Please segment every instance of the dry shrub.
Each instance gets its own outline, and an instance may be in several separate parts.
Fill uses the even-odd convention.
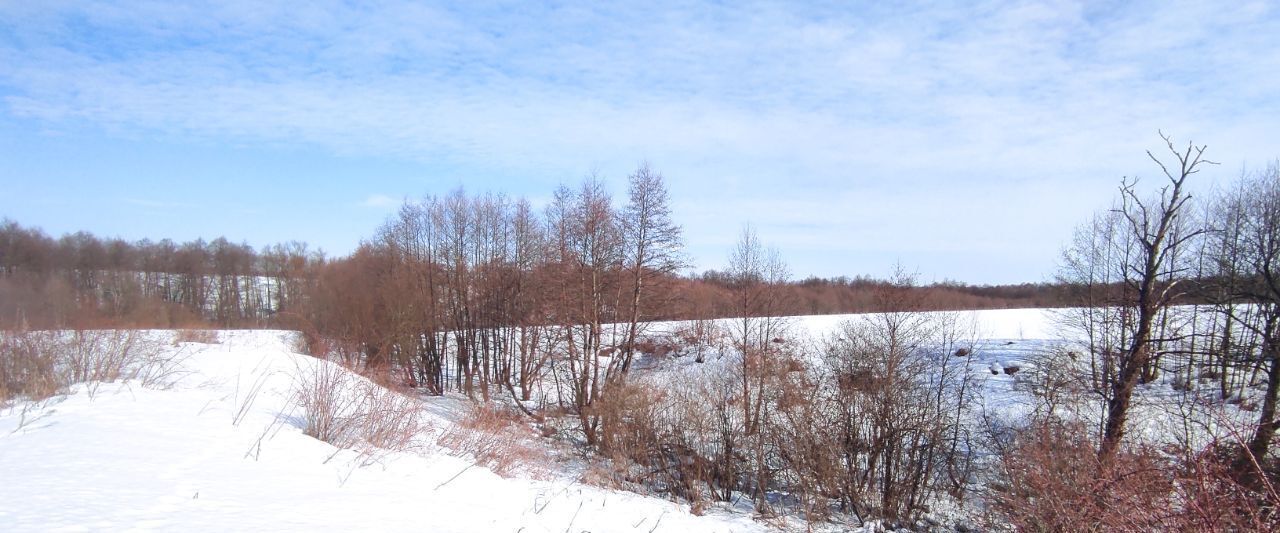
[[[703,362],[707,353],[716,350],[723,351],[727,340],[727,334],[716,321],[704,319],[696,319],[681,325],[674,330],[671,335],[678,344],[677,349],[694,355],[697,362]]]
[[[85,331],[77,330],[64,335],[57,349],[62,353],[66,371],[70,373],[70,382],[75,383],[111,382],[121,378],[128,369],[129,365],[138,355],[132,351],[136,347],[137,335],[135,331]]]
[[[337,352],[338,350],[334,341],[326,337],[304,332],[300,337],[295,348],[295,352],[309,355],[320,358],[327,358]]]
[[[66,384],[59,372],[54,350],[52,349],[54,337],[50,332],[39,332],[22,331],[0,333],[0,405],[16,398],[24,398],[39,401],[60,393]]]
[[[219,333],[215,330],[203,329],[181,329],[176,332],[173,344],[176,346],[182,343],[192,343],[215,344],[220,343]]]
[[[1280,531],[1280,497],[1275,488],[1277,473],[1266,469],[1256,461],[1241,459],[1241,445],[1215,443],[1196,453],[1159,454],[1147,447],[1121,451],[1107,468],[1099,468],[1096,448],[1082,428],[1047,422],[1017,435],[1013,446],[1004,452],[1002,479],[992,484],[994,509],[1000,523],[1031,531],[1195,531],[1218,532],[1251,531]]]
[[[141,379],[144,386],[163,386],[176,370],[176,354],[166,355],[137,331],[107,330],[74,330],[70,331],[13,331],[0,334],[0,402],[18,398],[41,400],[60,393],[72,384],[86,383],[89,395],[95,394],[100,384],[120,380]]]
[[[368,456],[375,456],[384,451],[405,451],[414,447],[416,436],[426,429],[417,400],[380,386],[338,365],[316,360],[309,368],[299,368],[295,385],[295,404],[300,407],[304,434],[331,444],[340,449],[354,449]]]
[[[637,340],[635,344],[635,350],[639,353],[658,358],[664,358],[674,353],[678,353],[681,348],[673,339],[644,337]]]
[[[600,478],[598,484],[607,487],[643,488],[684,500],[695,506],[703,506],[708,495],[723,477],[714,461],[708,458],[707,445],[703,440],[711,431],[703,394],[687,383],[672,383],[661,387],[641,382],[616,382],[609,385],[593,408],[601,420],[600,451],[604,457],[593,477]]]
[[[647,486],[652,485],[650,463],[654,462],[660,444],[658,412],[664,395],[659,390],[647,385],[632,382],[616,381],[608,385],[591,409],[592,413],[598,416],[600,420],[599,451],[604,456],[595,477],[609,477],[601,482],[600,487],[626,487],[628,483],[639,483]]]
[[[1240,446],[1214,444],[1187,459],[1179,470],[1177,493],[1182,504],[1178,528],[1185,531],[1223,532],[1228,531],[1280,531],[1280,497],[1276,490],[1277,471],[1264,471],[1262,466],[1248,456],[1247,448],[1243,449],[1249,461],[1240,459]]]
[[[594,412],[599,415],[601,423],[600,438],[601,451],[615,459],[645,461],[649,453],[657,447],[659,438],[659,415],[665,395],[661,390],[645,384],[630,382],[620,382],[609,385],[593,407]]]
[[[579,477],[577,481],[582,484],[594,486],[609,490],[625,490],[627,487],[619,481],[617,473],[613,467],[603,462],[590,462]]]
[[[1168,529],[1173,523],[1173,477],[1170,464],[1151,450],[1144,448],[1119,452],[1105,469],[1100,466],[1095,446],[1086,436],[1086,428],[1058,423],[1044,423],[1018,434],[1003,458],[1002,480],[992,483],[993,509],[1001,522],[1025,531],[1148,531]]]
[[[455,452],[472,456],[477,463],[487,467],[499,475],[507,476],[517,473],[536,476],[544,476],[549,469],[550,456],[537,440],[533,431],[520,419],[520,414],[511,409],[492,403],[478,403],[472,405],[462,418],[439,437],[438,444]]]
[[[65,341],[61,348],[65,361],[65,368],[70,372],[69,383],[87,383],[90,395],[95,394],[99,384],[123,380],[141,380],[143,387],[164,388],[171,384],[180,363],[181,354],[162,350],[156,342],[141,332],[134,330],[99,330],[85,331],[77,330],[59,335]]]
[[[349,448],[355,444],[355,428],[358,416],[358,397],[350,390],[355,381],[348,371],[335,365],[316,361],[309,370],[300,370],[295,389],[295,403],[302,409],[303,427],[304,434],[341,448]]]
[[[385,387],[369,384],[365,392],[367,411],[364,416],[362,428],[362,435],[364,442],[381,449],[390,450],[407,450],[415,446],[416,438],[426,427],[417,401],[403,393]]]

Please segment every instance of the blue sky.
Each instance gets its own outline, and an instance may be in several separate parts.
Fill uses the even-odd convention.
[[[273,2],[0,2],[0,215],[56,234],[83,229],[128,239],[226,237],[256,245],[299,239],[341,255],[369,236],[400,200],[465,187],[545,200],[555,186],[598,172],[622,201],[626,175],[645,159],[666,176],[695,268],[721,268],[742,225],[748,222],[788,260],[795,275],[886,274],[896,261],[919,271],[924,281],[950,279],[978,283],[1035,281],[1050,278],[1074,226],[1108,204],[1122,175],[1157,178],[1144,150],[1161,148],[1157,130],[1208,145],[1210,158],[1222,163],[1199,178],[1202,191],[1280,156],[1280,6],[1270,2],[811,3],[573,3]]]

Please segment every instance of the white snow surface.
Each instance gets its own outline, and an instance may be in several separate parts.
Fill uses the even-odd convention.
[[[596,531],[754,531],[766,528],[746,515],[713,510],[701,517],[690,514],[687,505],[584,485],[567,478],[545,480],[503,477],[427,442],[421,450],[383,455],[372,465],[360,466],[368,459],[304,435],[292,399],[295,376],[321,361],[292,352],[292,333],[273,331],[221,332],[221,344],[184,343],[163,348],[183,357],[184,373],[166,390],[149,389],[136,382],[102,384],[92,395],[86,386],[75,386],[68,395],[37,404],[19,403],[0,411],[0,530],[9,531],[440,531]],[[448,418],[458,410],[458,399],[423,399],[424,415],[437,430],[452,423]],[[238,423],[234,423],[242,406],[248,406]]]
[[[182,361],[182,372],[167,389],[145,388],[138,381],[75,387],[67,395],[39,403],[21,402],[0,410],[0,531],[105,531],[132,530],[230,531],[363,530],[560,532],[763,531],[780,524],[753,521],[748,509],[714,505],[701,516],[691,514],[686,504],[583,484],[574,478],[583,465],[570,454],[559,454],[549,479],[503,477],[436,444],[436,437],[453,426],[467,403],[458,397],[421,398],[424,419],[430,426],[416,451],[379,454],[370,465],[370,457],[304,436],[294,397],[297,377],[326,362],[293,352],[294,333],[278,331],[222,331],[219,344],[171,343],[174,331],[148,332]],[[966,357],[944,357],[951,364],[963,364],[978,382],[981,408],[990,415],[1009,420],[1024,419],[1033,407],[1026,385],[1036,379],[1041,356],[1064,343],[1053,310],[1021,309],[953,313],[972,328],[972,353]],[[1192,430],[1175,427],[1179,405],[1167,379],[1142,387],[1136,402],[1132,434],[1153,440]],[[733,356],[712,353],[702,365],[686,354],[637,364],[657,382],[680,374],[697,377],[722,372]],[[789,318],[790,336],[817,343],[851,315]],[[1230,409],[1196,415],[1204,424],[1220,418],[1225,423],[1251,414]],[[651,323],[649,334],[661,335],[682,323]],[[1096,418],[1096,408],[1086,408],[1083,416]],[[1010,366],[1022,369],[1013,376],[1002,371]]]

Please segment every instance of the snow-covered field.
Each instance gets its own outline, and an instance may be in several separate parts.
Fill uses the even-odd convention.
[[[306,435],[295,397],[301,379],[327,363],[294,352],[294,333],[277,331],[223,331],[216,344],[173,342],[174,331],[146,332],[160,350],[181,364],[164,387],[144,387],[139,381],[74,386],[68,394],[37,403],[20,402],[0,410],[0,531],[182,530],[231,531],[290,530],[537,531],[749,531],[770,529],[778,524],[754,521],[748,511],[713,506],[699,517],[687,505],[621,491],[611,491],[579,482],[582,462],[545,440],[552,472],[540,476],[496,474],[466,455],[436,444],[438,437],[455,426],[467,403],[457,397],[421,399],[420,413],[427,428],[411,450],[374,454],[342,450]],[[1030,309],[961,313],[977,341],[965,363],[981,386],[984,407],[1013,418],[1031,408],[1025,382],[1035,372],[1004,373],[1010,365],[1034,371],[1037,359],[1059,342],[1052,311]],[[833,330],[847,315],[791,318],[792,336],[817,338]],[[698,366],[688,356],[644,366],[647,372],[686,371],[729,363],[713,358]],[[1151,408],[1135,422],[1158,426],[1164,418]],[[1152,385],[1145,396],[1158,399],[1169,387]],[[654,324],[653,332],[671,328],[674,324]]]
[[[295,378],[320,361],[291,352],[291,335],[283,332],[221,332],[221,344],[186,343],[166,350],[182,351],[184,374],[167,390],[146,389],[136,383],[102,384],[91,397],[85,386],[38,405],[22,404],[0,411],[0,531],[178,530],[183,531],[375,530],[380,531],[750,531],[764,529],[745,515],[691,515],[686,506],[625,492],[612,492],[565,479],[505,478],[425,442],[420,450],[385,455],[363,467],[370,457],[337,449],[302,433],[292,398]],[[457,400],[444,399],[423,407],[427,421],[437,432],[448,426]]]

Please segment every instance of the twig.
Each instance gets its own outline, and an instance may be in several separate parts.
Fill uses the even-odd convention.
[[[664,510],[660,516],[659,517],[654,526],[649,531],[649,533],[653,533],[658,527],[660,524],[662,519],[665,515],[667,511]]]
[[[438,490],[447,484],[451,482],[457,478],[462,474],[474,466],[476,465],[474,463],[469,465],[453,476],[447,480],[438,485],[434,490]]]
[[[576,518],[583,507],[584,501],[580,501],[579,507],[578,507],[565,530],[565,533],[569,533]]]

